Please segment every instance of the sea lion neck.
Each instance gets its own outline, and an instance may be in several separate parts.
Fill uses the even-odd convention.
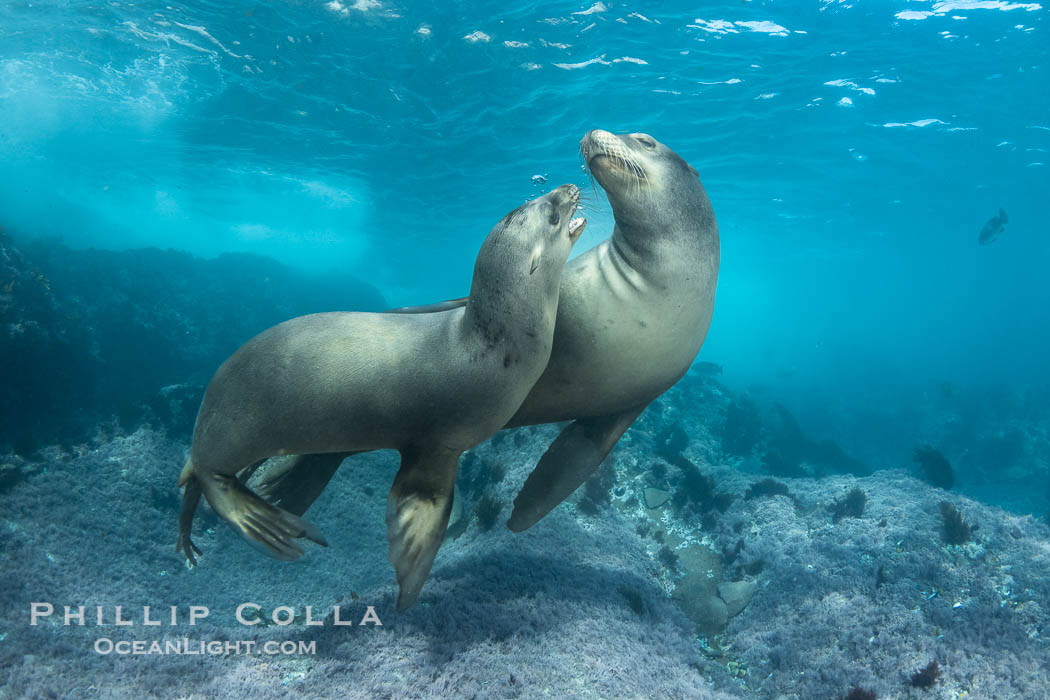
[[[554,314],[557,304],[557,284],[547,291],[538,280],[525,278],[514,281],[479,278],[476,274],[461,322],[466,332],[476,334],[486,348],[511,347],[531,351],[535,344],[545,338],[549,350],[549,338],[553,332]],[[514,323],[508,323],[508,319],[514,319]]]
[[[719,239],[717,225],[712,208],[705,195],[701,192],[694,203],[684,209],[680,205],[665,208],[649,207],[647,211],[630,211],[628,206],[614,207],[615,224],[610,241],[612,247],[634,269],[644,271],[676,269],[680,263],[689,264],[719,256]],[[678,211],[679,215],[667,214]]]

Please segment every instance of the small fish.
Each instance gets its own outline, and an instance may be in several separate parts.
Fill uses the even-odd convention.
[[[535,184],[542,184],[547,182],[547,175],[541,175],[537,174],[532,176],[531,181]]]
[[[991,243],[1004,231],[1006,222],[1008,224],[1008,218],[1006,212],[1000,208],[998,216],[993,217],[985,224],[980,233],[979,238],[979,245],[985,245]]]

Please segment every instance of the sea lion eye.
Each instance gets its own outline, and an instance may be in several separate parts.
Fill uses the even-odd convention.
[[[654,141],[648,137],[642,136],[637,136],[634,138],[646,148],[651,150],[655,149],[656,145]]]
[[[556,211],[551,214],[549,221],[552,226],[558,225],[560,221],[560,214]]]

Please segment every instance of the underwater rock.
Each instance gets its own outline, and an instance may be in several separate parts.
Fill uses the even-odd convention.
[[[74,250],[54,240],[28,240],[15,247],[11,239],[0,233],[0,381],[6,390],[0,397],[0,443],[27,453],[43,442],[73,442],[90,438],[98,424],[116,417],[123,428],[132,429],[150,419],[179,434],[188,434],[193,425],[183,409],[171,404],[175,398],[166,387],[203,384],[227,356],[256,333],[291,317],[336,309],[380,310],[386,305],[380,292],[346,276],[310,277],[267,257],[244,254],[226,254],[207,260],[174,250],[145,249],[122,251]]]
[[[705,592],[693,595],[691,589],[687,588],[680,595],[676,595],[674,599],[684,614],[696,624],[697,633],[702,636],[708,636],[720,633],[724,630],[730,617],[727,604],[717,595],[711,595]]]
[[[84,422],[77,409],[79,405],[92,400],[94,393],[89,379],[98,367],[98,360],[90,354],[86,336],[72,315],[63,313],[56,300],[51,280],[16,247],[13,241],[0,230],[0,387],[0,446],[28,455],[46,442],[70,441],[70,435]]]
[[[822,440],[817,442],[811,442],[807,458],[823,472],[828,472],[840,474],[851,474],[855,476],[865,476],[871,473],[872,469],[867,465],[847,455],[838,444],[831,440]]]
[[[671,495],[668,491],[654,488],[646,488],[644,491],[644,499],[647,508],[652,509],[658,508],[667,502]]]
[[[745,457],[751,454],[761,439],[761,419],[754,401],[746,396],[739,396],[730,403],[727,409],[725,422],[722,437],[722,448],[727,455]]]
[[[813,441],[806,436],[794,416],[781,404],[775,402],[773,411],[766,423],[766,431],[769,436],[766,442],[767,449],[763,457],[763,466],[773,475],[786,478],[795,477],[821,477],[831,473],[840,474],[846,473],[864,477],[872,472],[870,467],[848,455],[832,440]]]
[[[719,583],[718,590],[719,597],[726,603],[728,616],[732,617],[740,613],[747,605],[751,600],[758,587],[757,582],[747,581]]]
[[[0,496],[0,543],[6,577],[0,593],[0,696],[33,698],[74,696],[79,688],[108,686],[110,697],[249,697],[261,700],[294,695],[313,698],[537,697],[669,697],[728,700],[739,695],[717,691],[713,678],[728,679],[722,667],[703,668],[691,623],[653,579],[645,545],[620,517],[602,517],[599,527],[584,527],[571,508],[558,508],[529,535],[516,535],[500,524],[483,536],[464,536],[444,542],[424,605],[398,616],[385,545],[386,490],[398,467],[394,453],[380,452],[353,456],[353,476],[338,474],[309,512],[334,533],[331,546],[345,556],[310,558],[300,567],[262,557],[212,516],[213,533],[200,524],[199,534],[211,543],[199,569],[187,571],[172,550],[175,514],[151,504],[151,490],[174,492],[170,468],[184,456],[185,445],[155,431],[145,430],[48,463],[47,471]],[[135,626],[129,633],[150,642],[181,639],[185,634],[201,639],[316,642],[316,655],[262,657],[256,654],[139,656],[135,674],[114,673],[113,659],[91,652],[93,642],[113,627],[80,626],[28,625],[31,601],[90,605],[124,605],[125,616],[145,606],[181,605],[187,601],[208,606],[212,614],[193,628]],[[297,618],[290,626],[237,624],[234,610],[249,599],[270,611],[281,605],[325,611],[342,600],[343,619],[354,618],[355,627],[307,626]],[[509,461],[507,484],[486,488],[506,504],[557,431],[548,426],[528,433],[528,448]],[[373,605],[384,627],[357,627],[365,605]],[[510,439],[501,451],[481,445],[479,461],[492,462],[509,452]],[[114,517],[114,513],[140,513],[137,518]],[[465,517],[472,519],[469,497]]]
[[[0,457],[0,494],[8,491],[31,476],[38,473],[42,470],[42,465],[35,463],[28,463],[17,455],[8,455]]]
[[[679,458],[689,443],[689,436],[679,423],[672,424],[656,441],[657,454],[669,462],[673,462],[678,456]]]
[[[163,427],[171,436],[189,439],[192,435],[197,412],[204,394],[205,386],[200,384],[173,384],[161,388],[149,402],[148,407],[159,427]]]
[[[709,548],[699,545],[691,545],[678,550],[679,566],[685,573],[676,583],[673,599],[685,615],[695,623],[698,634],[707,636],[719,633],[725,628],[729,617],[728,606],[718,593],[718,587],[723,577],[723,562],[721,556]]]
[[[955,478],[954,471],[950,463],[941,452],[930,445],[920,445],[915,448],[914,455],[914,460],[920,467],[926,481],[939,488],[950,490],[954,484]]]
[[[1046,694],[1045,642],[1050,576],[1047,523],[957,497],[968,519],[982,524],[979,546],[944,548],[938,534],[943,493],[898,469],[869,476],[786,481],[801,508],[785,497],[736,498],[710,533],[711,546],[683,545],[675,533],[685,527],[698,535],[697,522],[635,504],[637,517],[672,520],[660,530],[677,559],[670,568],[655,561],[659,544],[620,511],[585,519],[564,506],[525,537],[498,526],[481,536],[445,540],[425,606],[398,618],[385,556],[384,492],[398,467],[392,452],[354,456],[353,476],[338,474],[310,512],[320,526],[337,533],[330,545],[346,556],[317,558],[296,566],[264,559],[226,528],[199,528],[215,547],[214,565],[187,572],[171,550],[174,513],[170,466],[183,458],[185,445],[145,428],[134,435],[46,458],[47,470],[0,494],[0,513],[17,527],[0,527],[0,549],[9,560],[9,579],[0,589],[0,629],[4,629],[0,685],[17,697],[66,696],[85,686],[110,683],[116,696],[274,697],[275,677],[305,671],[293,689],[305,697],[330,698],[352,686],[360,697],[431,697],[438,684],[444,694],[490,696],[511,667],[522,698],[534,687],[556,697],[579,696],[580,678],[594,678],[593,697],[832,698],[858,683],[884,697],[901,697],[909,673],[938,658],[942,666],[938,689],[982,688],[981,698],[1036,698]],[[155,606],[193,599],[214,609],[203,633],[234,640],[245,631],[226,620],[250,589],[268,609],[281,604],[328,606],[351,589],[377,610],[386,627],[349,637],[343,628],[252,628],[261,641],[293,635],[318,642],[315,665],[274,657],[264,675],[253,656],[139,658],[142,675],[114,674],[112,662],[84,652],[103,630],[66,626],[58,639],[50,629],[25,624],[27,606],[41,591],[53,601]],[[507,504],[557,431],[552,425],[524,432],[525,448],[487,443],[476,448],[476,466],[504,461],[507,478],[484,489]],[[866,491],[868,518],[831,525],[823,504],[855,487]],[[721,489],[741,496],[757,477],[725,466],[704,465]],[[734,618],[726,578],[753,580],[761,563],[761,589]],[[617,449],[616,469],[649,467],[649,446],[640,441]],[[135,628],[147,640],[185,634],[177,628]],[[695,656],[699,632],[718,655]],[[266,585],[247,589],[242,572],[254,571]],[[725,550],[736,553],[732,576],[724,572]],[[749,669],[744,680],[731,676],[730,664]],[[113,512],[142,513],[140,518],[113,518]],[[473,497],[465,497],[466,519],[471,521]],[[884,563],[882,586],[872,585]],[[692,440],[704,438],[690,425]],[[669,600],[664,585],[677,588]]]

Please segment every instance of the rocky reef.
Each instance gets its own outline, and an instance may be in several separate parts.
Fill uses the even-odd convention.
[[[0,381],[6,389],[0,397],[0,447],[28,456],[35,449],[58,441],[67,444],[92,437],[101,423],[112,429],[133,430],[145,420],[165,427],[175,435],[189,434],[205,385],[222,361],[247,339],[266,328],[294,316],[329,310],[381,310],[385,305],[382,295],[370,285],[344,277],[319,278],[303,274],[269,258],[244,254],[230,254],[207,260],[174,250],[145,249],[124,251],[74,250],[56,241],[32,240],[18,243],[0,232]]]
[[[812,435],[774,398],[728,387],[715,365],[700,365],[641,415],[591,480],[535,527],[516,535],[502,526],[514,497],[559,428],[547,425],[504,431],[462,456],[449,532],[417,606],[399,615],[385,534],[386,494],[398,467],[395,453],[381,452],[351,456],[307,515],[330,541],[293,563],[273,561],[252,549],[203,506],[193,536],[205,554],[193,571],[173,549],[180,498],[175,485],[204,383],[226,355],[253,333],[288,317],[316,310],[383,307],[382,298],[371,288],[307,279],[270,260],[236,255],[203,261],[173,251],[81,252],[43,241],[18,247],[0,237],[0,356],[5,387],[0,465],[0,686],[14,697],[400,697],[577,697],[814,698],[1039,697],[1050,684],[1045,662],[1050,625],[1050,529],[1045,518],[1013,514],[972,498],[976,492],[996,496],[995,465],[1035,499],[1045,498],[1046,405],[1005,401],[994,410],[968,411],[955,394],[930,404],[919,455],[868,465],[825,437]],[[195,625],[64,625],[60,612],[29,624],[33,602],[137,611],[207,606],[212,614]],[[119,655],[96,653],[99,641],[312,644],[312,651],[287,654],[232,653]],[[246,627],[233,614],[246,601],[259,606]],[[269,621],[281,605],[293,608],[288,626]],[[370,609],[382,625],[359,625]],[[961,423],[973,429],[960,449]]]

